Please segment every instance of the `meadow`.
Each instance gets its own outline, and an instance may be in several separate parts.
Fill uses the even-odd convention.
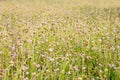
[[[0,0],[0,80],[120,80],[120,0]]]

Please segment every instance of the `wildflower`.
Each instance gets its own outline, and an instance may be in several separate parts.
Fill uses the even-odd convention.
[[[33,71],[32,75],[36,75],[35,71],[34,73]]]
[[[76,71],[78,71],[78,66],[74,66],[73,69]]]
[[[28,80],[28,78],[23,78],[23,80]]]
[[[41,67],[40,64],[37,64],[36,67],[39,68]]]
[[[38,69],[39,73],[41,70],[42,69]]]
[[[82,80],[82,77],[78,77],[77,80]]]
[[[100,70],[98,71],[101,73],[104,71]]]
[[[113,29],[114,33],[117,33],[119,31],[117,30],[119,29],[115,28]]]
[[[102,39],[99,39],[100,44],[102,41]]]
[[[113,64],[109,64],[110,68],[115,68],[115,65]]]
[[[30,73],[27,71],[26,74],[27,75]]]
[[[18,45],[21,46],[22,46],[22,42],[20,41],[18,41]]]
[[[45,57],[45,55],[43,54],[40,56]]]
[[[3,54],[2,50],[1,52],[0,50],[0,55]]]
[[[15,52],[12,56],[12,58],[16,58],[17,54]]]
[[[50,58],[50,60],[51,62],[55,60],[54,58]]]
[[[71,54],[66,54],[66,57],[69,57],[70,55]]]
[[[53,49],[51,48],[48,50],[51,52],[53,52]]]
[[[48,42],[48,39],[44,40],[47,42]]]
[[[23,71],[28,70],[28,66],[23,65],[22,68]]]
[[[56,68],[58,69],[54,69],[57,71],[59,71],[59,68]]]
[[[87,69],[85,68],[87,67],[82,67],[83,70]]]
[[[69,70],[67,74],[70,75],[71,73]]]
[[[14,64],[14,62],[12,61],[10,61],[10,66],[13,66]]]
[[[15,49],[16,49],[14,44],[12,47],[13,52]]]
[[[108,70],[109,69],[105,69],[106,73]]]
[[[49,72],[51,71],[47,69],[46,72],[50,73]]]
[[[32,40],[30,38],[29,42],[32,43]]]
[[[60,45],[60,43],[58,42],[55,43],[58,45]]]

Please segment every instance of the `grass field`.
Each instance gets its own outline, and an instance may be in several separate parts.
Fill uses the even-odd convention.
[[[0,80],[120,80],[120,0],[0,0]]]

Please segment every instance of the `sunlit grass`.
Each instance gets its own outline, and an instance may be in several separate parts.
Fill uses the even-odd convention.
[[[120,1],[118,0],[114,1],[114,0],[74,0],[46,0],[42,1],[37,0],[33,1],[31,0],[27,1],[22,0],[18,1],[14,0],[10,1],[9,0],[5,1],[0,1],[0,80],[120,80],[120,49],[119,51],[120,45]]]

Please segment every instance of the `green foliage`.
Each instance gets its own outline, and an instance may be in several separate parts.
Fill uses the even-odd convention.
[[[119,6],[120,0],[113,1],[115,0],[109,0],[109,2],[105,0],[74,0],[45,0],[41,2],[41,4],[39,0],[25,0],[27,1],[21,0],[17,1],[14,0],[10,1],[1,1],[0,4],[0,80],[120,80],[120,49],[119,51],[120,45],[120,10]]]

